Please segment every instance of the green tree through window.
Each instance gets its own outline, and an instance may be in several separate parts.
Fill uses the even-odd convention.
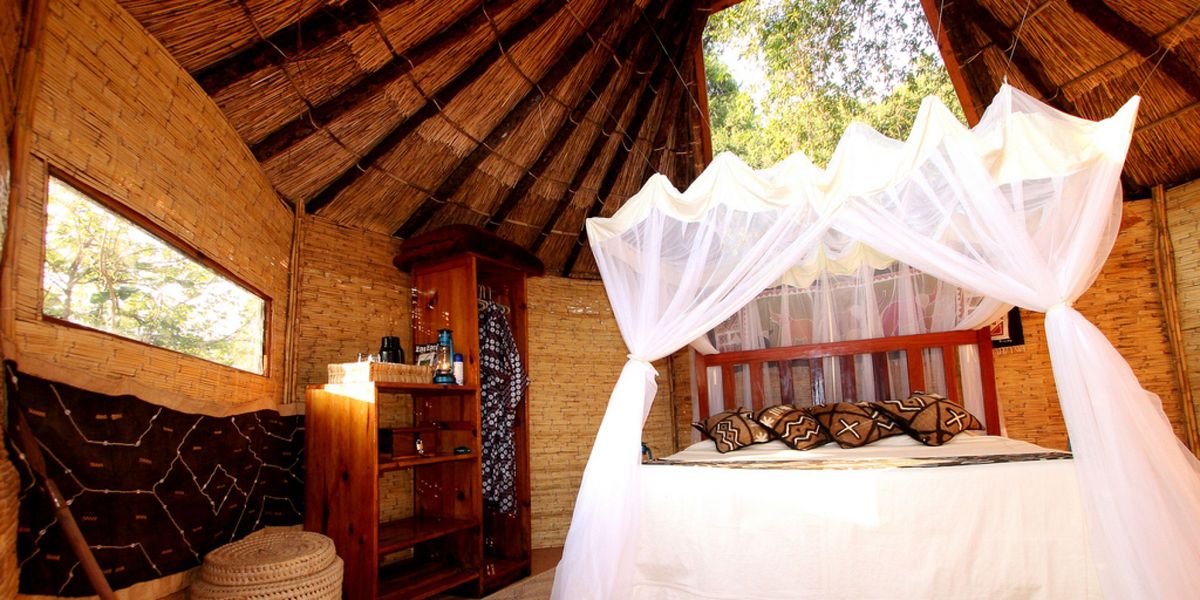
[[[197,261],[93,200],[61,180],[51,176],[49,185],[43,278],[43,311],[45,315],[262,375],[264,368],[264,342],[265,300]]]
[[[703,36],[710,119],[714,152],[733,151],[754,168],[766,168],[800,150],[818,165],[827,164],[848,124],[858,119],[893,139],[905,139],[924,96],[936,96],[962,120],[962,111],[918,0],[748,0],[711,16]]]

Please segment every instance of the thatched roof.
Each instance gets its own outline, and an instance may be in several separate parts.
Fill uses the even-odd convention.
[[[1143,98],[1123,178],[1126,197],[1146,197],[1149,186],[1177,184],[1200,178],[1200,85],[1200,3],[1193,0],[921,0],[933,28],[942,34],[941,51],[969,117],[980,112],[1005,80],[1061,110],[1095,120],[1110,115],[1135,93]]]
[[[122,5],[159,39],[219,105],[255,155],[282,199],[339,223],[406,238],[444,224],[465,223],[485,228],[538,253],[551,273],[597,276],[582,231],[586,217],[611,213],[655,171],[666,173],[678,185],[686,185],[701,168],[707,138],[696,74],[707,3],[688,0],[347,0],[322,2],[310,0],[121,0]]]
[[[738,0],[119,0],[168,49],[214,99],[249,146],[284,201],[343,224],[406,238],[442,225],[460,223],[480,226],[535,252],[552,273],[595,278],[597,272],[582,229],[586,217],[611,213],[656,170],[685,187],[711,155],[699,45],[707,15]],[[1145,97],[1125,177],[1127,192],[1139,194],[1155,183],[1177,183],[1200,176],[1200,60],[1200,25],[1189,0],[977,0],[921,0],[935,29],[943,35],[943,54],[970,115],[988,102],[1003,78],[1063,109],[1092,119],[1107,116],[1134,92]]]

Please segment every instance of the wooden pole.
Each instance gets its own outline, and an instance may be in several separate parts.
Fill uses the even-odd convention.
[[[946,2],[942,0],[921,0],[921,5],[929,23],[953,86],[959,99],[969,126],[973,126],[978,123],[981,116],[977,102],[985,102],[983,98],[976,98],[965,76],[963,66],[959,61],[958,56],[946,30],[944,19],[944,10]]]
[[[23,205],[28,192],[30,152],[32,136],[32,124],[36,95],[40,85],[40,72],[43,50],[42,38],[44,34],[48,0],[28,0],[26,8],[15,83],[16,99],[15,114],[12,129],[9,133],[10,166],[11,182],[8,203],[7,225],[0,262],[0,333],[11,341],[15,336],[15,250],[16,240],[21,233]]]
[[[16,442],[26,461],[51,501],[56,518],[66,540],[79,561],[82,568],[97,595],[104,600],[111,600],[115,597],[99,565],[72,515],[68,503],[52,479],[47,475],[43,456],[24,416],[15,403],[10,403],[10,417],[16,430]]]
[[[285,344],[283,360],[283,372],[282,383],[284,387],[282,396],[284,404],[303,401],[295,396],[298,364],[295,340],[298,334],[297,330],[299,318],[298,293],[300,282],[300,261],[303,241],[305,206],[303,202],[294,201],[294,210],[293,236],[289,262],[289,281],[285,325]]]
[[[1151,201],[1154,236],[1154,264],[1161,303],[1163,307],[1169,347],[1172,351],[1176,380],[1180,391],[1185,424],[1185,442],[1194,455],[1200,451],[1200,433],[1197,429],[1196,410],[1191,388],[1178,303],[1173,245],[1171,241],[1167,216],[1165,191],[1161,183],[1152,189]]]

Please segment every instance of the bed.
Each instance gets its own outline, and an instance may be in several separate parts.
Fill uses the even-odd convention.
[[[992,368],[990,339],[985,332],[966,331],[710,355],[698,360],[699,373],[719,369],[727,393],[715,404],[731,408],[743,401],[758,409],[773,399],[795,400],[796,381],[787,381],[798,361],[809,362],[807,388],[815,392],[825,385],[829,358],[849,364],[852,356],[892,354],[905,355],[907,382],[927,382],[925,369],[935,363],[952,399],[966,396],[961,381],[974,379],[957,359],[961,345],[976,347],[987,431],[962,433],[943,446],[926,446],[904,434],[859,448],[843,449],[832,443],[807,451],[792,450],[778,440],[721,454],[705,439],[678,453],[642,466],[640,533],[637,540],[634,598],[1100,598],[1071,455],[996,435],[1000,427]],[[765,376],[750,378],[750,389],[738,395],[737,364]],[[838,385],[847,393],[857,383],[844,373]],[[706,418],[710,399],[702,389],[699,413]],[[886,376],[874,380],[881,393],[888,388]],[[930,361],[930,348],[940,349],[941,361]],[[767,392],[778,385],[779,396]]]

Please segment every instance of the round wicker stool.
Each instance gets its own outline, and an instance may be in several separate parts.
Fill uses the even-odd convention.
[[[196,580],[191,587],[189,597],[196,600],[225,600],[238,598],[248,600],[336,600],[341,598],[343,562],[336,554],[331,539],[318,533],[294,531],[259,532],[244,539],[218,548],[207,555]]]

